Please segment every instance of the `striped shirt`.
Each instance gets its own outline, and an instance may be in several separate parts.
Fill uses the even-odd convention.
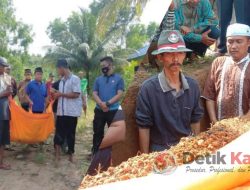
[[[250,59],[249,55],[237,63],[234,62],[231,57],[219,57],[213,62],[210,74],[207,79],[202,97],[207,100],[211,100],[216,102],[217,119],[220,120],[235,117],[241,116],[245,114],[249,111],[250,107]]]
[[[171,11],[169,10],[164,17],[159,28],[156,32],[156,34],[153,39],[153,42],[157,42],[162,31],[165,30],[174,30],[175,28],[175,15],[174,11]]]

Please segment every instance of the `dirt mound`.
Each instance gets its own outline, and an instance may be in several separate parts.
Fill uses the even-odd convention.
[[[161,152],[157,152],[149,154],[145,154],[134,157],[123,163],[117,167],[110,167],[107,172],[100,173],[95,176],[86,176],[81,184],[81,188],[85,188],[114,182],[128,180],[133,178],[137,178],[149,175],[157,167],[160,171],[165,169],[168,166],[173,166],[170,164],[179,165],[183,165],[188,162],[192,162],[198,155],[206,156],[214,153],[218,150],[231,142],[246,132],[250,130],[250,121],[245,120],[241,120],[237,118],[229,119],[217,123],[209,130],[198,135],[194,137],[186,137],[181,139],[180,143],[168,150]],[[173,155],[177,159],[172,163],[167,161],[169,155]],[[185,157],[185,163],[184,162],[185,152],[192,153],[190,154],[194,156]]]
[[[131,157],[135,156],[138,152],[139,148],[138,139],[138,130],[136,124],[135,118],[136,100],[139,89],[141,85],[146,79],[150,77],[148,73],[144,71],[139,71],[135,76],[134,80],[130,86],[125,96],[125,98],[122,104],[126,119],[127,132],[126,133],[126,139],[125,141],[114,146],[113,147],[112,155],[113,159],[113,165],[117,165]]]
[[[146,79],[150,77],[150,74],[145,71],[139,71],[135,76],[134,80],[130,86],[125,96],[122,106],[124,110],[126,118],[127,132],[125,141],[114,146],[113,145],[113,150],[112,155],[113,165],[116,166],[132,157],[137,155],[139,149],[138,138],[138,131],[135,119],[136,100],[139,89],[142,84]],[[210,69],[210,64],[206,64],[202,65],[194,66],[192,65],[184,67],[184,73],[189,76],[197,80],[199,84],[201,91],[203,90],[206,79]],[[201,122],[202,131],[207,130],[210,126],[208,117],[206,112],[205,115]],[[204,102],[201,103],[204,105]]]

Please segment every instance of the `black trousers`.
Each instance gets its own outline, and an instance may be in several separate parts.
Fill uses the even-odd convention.
[[[68,149],[68,154],[73,154],[75,151],[75,138],[77,123],[77,117],[63,116],[57,116],[56,127],[56,131],[54,139],[54,144],[57,145],[63,145],[64,141],[64,139],[67,139]]]
[[[247,20],[249,17],[249,0],[217,0],[218,14],[220,24],[221,34],[219,40],[218,47],[218,51],[221,53],[225,53],[227,52],[226,41],[226,36],[227,28],[230,24],[232,18],[233,10],[233,5],[235,9],[236,21],[237,23],[248,24],[247,21]]]
[[[93,138],[93,142],[92,153],[94,154],[97,152],[102,141],[104,136],[104,131],[106,123],[108,126],[108,128],[111,124],[117,111],[118,110],[107,111],[109,112],[104,112],[101,110],[96,108],[94,112],[95,112],[95,114],[93,122],[93,133],[94,131]]]
[[[30,109],[29,103],[22,103],[21,106],[25,111],[29,112],[29,107]]]
[[[192,43],[185,41],[186,47],[192,50],[194,50],[192,51],[198,55],[203,57],[205,54],[208,48],[209,47],[201,42],[199,43]],[[211,30],[211,32],[207,35],[211,38],[214,39],[218,39],[220,35],[220,31],[217,27],[213,26],[212,27],[208,27],[202,32],[205,32],[209,30]],[[187,53],[187,56],[190,56],[191,54],[192,53]]]
[[[10,131],[9,120],[0,120],[0,146],[9,145],[10,143]]]

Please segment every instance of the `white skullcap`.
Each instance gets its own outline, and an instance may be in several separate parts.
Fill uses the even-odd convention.
[[[249,36],[250,38],[250,27],[248,25],[236,23],[234,24],[229,25],[227,31],[227,35],[226,35],[227,37],[236,36]]]

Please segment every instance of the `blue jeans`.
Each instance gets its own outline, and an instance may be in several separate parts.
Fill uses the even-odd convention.
[[[189,49],[194,50],[192,51],[198,55],[203,57],[205,54],[207,50],[208,46],[202,43],[203,42],[197,43],[193,43],[185,41],[186,47]],[[211,30],[211,31],[208,35],[209,37],[217,40],[218,39],[220,35],[220,31],[217,27],[213,26],[206,28],[203,32],[203,33],[209,30]],[[187,56],[188,56],[192,53],[188,53]]]
[[[225,53],[227,52],[226,43],[226,35],[227,27],[229,26],[232,19],[233,9],[233,5],[235,8],[236,19],[237,23],[250,24],[250,18],[249,13],[248,13],[250,10],[249,0],[217,0],[218,14],[219,19],[220,23],[221,35],[219,39],[218,47],[218,51],[221,53]],[[249,18],[249,21],[246,20],[248,20]]]

